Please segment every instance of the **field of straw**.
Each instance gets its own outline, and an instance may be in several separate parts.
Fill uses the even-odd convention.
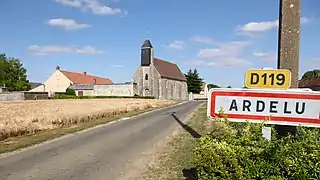
[[[85,99],[81,100],[53,100],[31,101],[7,102],[0,102],[0,141],[10,137],[26,134],[32,134],[38,131],[52,129],[60,127],[72,125],[84,122],[92,121],[98,118],[104,118],[122,114],[127,112],[131,112],[145,109],[167,105],[173,103],[172,101],[167,101],[148,99]]]

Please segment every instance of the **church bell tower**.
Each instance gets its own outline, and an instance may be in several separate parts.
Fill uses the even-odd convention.
[[[146,39],[141,47],[141,68],[140,77],[142,80],[142,86],[141,88],[142,92],[142,96],[152,96],[153,94],[153,71],[151,65],[152,67],[153,61],[153,47],[149,39]]]
[[[141,66],[148,66],[152,63],[153,59],[153,47],[149,39],[146,39],[141,47]]]

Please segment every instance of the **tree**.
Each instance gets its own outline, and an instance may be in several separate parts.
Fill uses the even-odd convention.
[[[319,78],[320,76],[320,69],[316,69],[308,71],[303,74],[302,79],[308,79]]]
[[[203,79],[199,77],[199,74],[197,70],[195,68],[192,72],[191,68],[186,75],[185,73],[186,80],[187,78],[188,92],[196,93],[197,94],[201,92],[202,88]]]
[[[212,88],[220,88],[220,86],[213,84],[209,84],[208,85],[207,84],[208,90]]]
[[[19,59],[13,58],[9,58],[4,54],[0,54],[0,87],[4,86],[7,87],[9,91],[27,91],[31,89],[31,85],[27,79],[27,74],[26,76],[27,71],[23,66]]]
[[[233,88],[231,86],[227,86],[227,88]]]

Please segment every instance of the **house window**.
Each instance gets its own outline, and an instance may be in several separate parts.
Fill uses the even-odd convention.
[[[148,74],[145,75],[145,80],[148,80]]]

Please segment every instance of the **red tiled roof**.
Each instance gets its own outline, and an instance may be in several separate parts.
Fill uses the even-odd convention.
[[[75,84],[93,84],[95,78],[95,84],[113,84],[113,83],[110,79],[106,78],[105,78],[94,76],[89,75],[80,73],[72,72],[71,72],[60,70],[67,78]]]
[[[156,58],[153,59],[154,65],[159,73],[160,73],[161,77],[176,80],[183,81],[187,81],[186,77],[184,75],[176,64],[171,63],[167,61],[166,61]]]
[[[305,87],[307,88],[308,87],[320,86],[320,77],[316,78],[306,79],[299,80],[299,86],[300,88]]]

